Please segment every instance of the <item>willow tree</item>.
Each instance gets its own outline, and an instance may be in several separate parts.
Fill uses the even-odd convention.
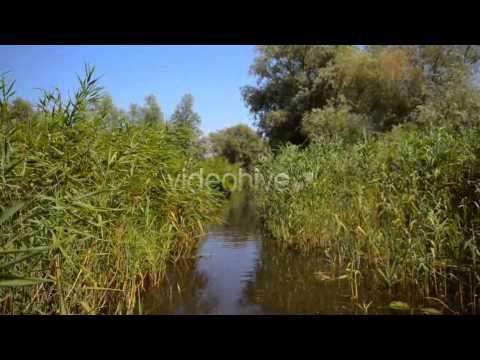
[[[212,151],[214,155],[221,156],[228,160],[232,164],[238,163],[245,168],[248,169],[254,164],[265,151],[265,146],[260,136],[246,124],[240,124],[235,126],[227,128],[209,135],[208,139]]]
[[[257,78],[257,85],[243,87],[243,98],[254,115],[260,131],[274,147],[286,143],[303,144],[324,132],[331,134],[338,131],[353,140],[366,129],[382,132],[388,131],[398,124],[429,118],[447,118],[460,122],[476,121],[480,112],[480,97],[475,81],[476,68],[480,62],[480,47],[472,45],[379,45],[362,48],[354,46],[301,45],[270,45],[258,47],[258,54],[250,70]]]
[[[282,144],[288,142],[300,144],[307,140],[302,131],[302,119],[305,113],[315,108],[320,108],[326,105],[328,100],[334,95],[332,87],[326,73],[328,67],[335,57],[341,46],[321,45],[266,45],[257,47],[258,54],[249,72],[257,77],[257,86],[245,86],[242,91],[245,102],[255,117],[257,125],[262,135],[266,136],[272,145]]]

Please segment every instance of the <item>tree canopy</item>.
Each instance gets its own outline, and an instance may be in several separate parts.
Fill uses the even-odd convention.
[[[260,136],[256,133],[248,126],[244,124],[239,124],[239,125],[231,127],[225,129],[209,135],[208,139],[212,154],[219,156],[222,156],[228,160],[231,164],[238,163],[245,168],[249,169],[254,162],[258,160],[265,150],[265,146]]]
[[[190,94],[184,95],[175,109],[170,119],[170,123],[175,127],[183,127],[190,128],[197,139],[201,134],[200,128],[201,120],[200,115],[193,110],[194,102],[194,97]]]
[[[159,103],[154,95],[148,95],[145,99],[145,107],[142,109],[143,113],[143,119],[147,124],[151,124],[156,123],[161,124],[165,122],[164,116]]]
[[[440,106],[439,98],[449,96],[452,105],[463,103],[456,108],[466,109],[465,102],[475,103],[478,92],[474,83],[475,75],[480,59],[480,47],[475,45],[380,45],[368,46],[364,49],[354,46],[308,45],[262,45],[257,48],[258,54],[251,68],[251,73],[257,76],[257,86],[245,86],[242,91],[245,102],[255,117],[259,130],[269,141],[272,146],[286,143],[303,144],[322,133],[328,133],[337,128],[348,136],[366,129],[384,132],[399,124],[418,119],[418,113],[435,102]],[[354,130],[357,125],[362,128]]]
[[[28,119],[33,116],[34,112],[33,108],[31,104],[31,103],[24,99],[19,97],[16,97],[12,102],[10,106],[10,116],[15,120],[20,121],[24,121]]]

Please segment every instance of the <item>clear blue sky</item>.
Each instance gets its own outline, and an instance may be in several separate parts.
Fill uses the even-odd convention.
[[[102,76],[100,84],[112,95],[115,105],[126,110],[130,103],[143,104],[144,97],[149,94],[155,94],[165,115],[169,117],[182,96],[189,92],[195,97],[195,109],[202,117],[202,130],[206,133],[243,122],[252,125],[252,119],[241,98],[240,87],[249,84],[253,84],[256,80],[247,73],[255,55],[254,46],[236,45],[226,46],[222,45],[168,46],[0,46],[0,73],[10,71],[9,77],[16,80],[16,94],[35,103],[41,93],[34,88],[52,89],[58,87],[72,94],[77,85],[77,74],[82,74],[85,63],[96,65],[97,74]]]

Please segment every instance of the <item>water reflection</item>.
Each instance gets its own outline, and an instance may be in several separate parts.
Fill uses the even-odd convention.
[[[351,290],[349,280],[330,280],[320,279],[316,274],[319,270],[330,271],[320,256],[311,254],[307,256],[273,246],[275,241],[262,241],[262,235],[259,229],[252,199],[248,194],[240,196],[232,196],[231,205],[227,211],[225,224],[213,227],[200,245],[197,259],[179,262],[169,268],[163,285],[148,292],[144,299],[144,308],[146,313],[155,314],[337,314],[362,313],[362,309],[350,302]],[[371,312],[377,313],[382,311],[371,306]],[[373,300],[372,296],[362,294],[362,298]],[[377,304],[388,303],[385,298]]]
[[[144,298],[145,313],[156,314],[250,314],[259,312],[259,308],[254,304],[243,301],[243,288],[247,282],[251,280],[259,254],[260,236],[251,200],[239,195],[232,197],[232,205],[227,211],[225,224],[213,227],[200,245],[197,259],[186,262],[178,263],[168,268],[166,277],[163,286],[149,290]]]
[[[349,312],[353,311],[350,300],[350,290],[349,283],[344,280],[323,281],[314,274],[326,266],[319,256],[303,256],[290,250],[279,249],[270,242],[265,241],[262,247],[261,256],[257,263],[255,274],[244,289],[244,301],[261,307],[263,313],[270,314],[333,314]]]
[[[169,266],[164,280],[162,286],[150,289],[146,294],[144,298],[144,306],[146,314],[196,314],[209,313],[216,307],[217,301],[214,296],[205,296],[203,291],[206,287],[208,283],[208,276],[198,270],[197,264],[197,260],[188,260],[186,261],[179,261]]]

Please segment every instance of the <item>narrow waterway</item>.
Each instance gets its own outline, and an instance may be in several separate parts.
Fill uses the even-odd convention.
[[[318,276],[318,270],[324,267],[319,256],[306,256],[290,251],[284,251],[272,246],[271,241],[263,241],[251,199],[247,196],[238,201],[233,200],[224,224],[212,227],[199,246],[197,258],[186,261],[180,261],[169,267],[163,284],[148,291],[144,298],[144,313],[149,314],[339,314],[358,313],[359,309],[352,305],[350,284],[346,279],[325,281]]]

